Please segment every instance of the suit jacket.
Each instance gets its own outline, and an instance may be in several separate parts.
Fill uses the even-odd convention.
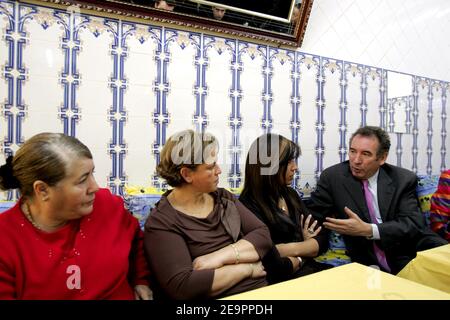
[[[417,177],[414,173],[408,170],[385,163],[380,169],[377,184],[378,202],[381,216],[383,223],[378,225],[381,240],[376,240],[377,245],[384,251],[392,273],[398,273],[409,261],[415,257],[418,250],[423,250],[445,244],[440,238],[425,226],[424,219],[420,211],[416,194]],[[353,177],[349,168],[349,162],[345,161],[324,170],[321,175],[315,191],[312,193],[309,207],[315,218],[322,222],[326,216],[334,216],[340,219],[349,218],[344,210],[345,205],[353,211],[365,222],[372,224],[365,200],[361,181]],[[352,261],[368,265],[378,264],[373,248],[373,241],[361,236],[344,236],[347,252]]]

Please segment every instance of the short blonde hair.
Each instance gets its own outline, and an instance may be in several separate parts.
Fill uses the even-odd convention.
[[[204,163],[208,163],[209,159],[218,148],[218,144],[216,139],[213,135],[206,133],[199,133],[189,129],[175,133],[167,140],[161,152],[160,161],[156,169],[157,173],[163,178],[165,179],[170,186],[175,187],[182,185],[186,182],[181,175],[180,170],[185,167],[195,170],[197,166]]]

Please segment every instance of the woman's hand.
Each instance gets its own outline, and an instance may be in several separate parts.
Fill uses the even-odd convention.
[[[220,251],[216,251],[205,255],[200,256],[194,259],[193,264],[193,269],[196,270],[215,269],[219,268],[223,266],[223,259],[220,253]]]
[[[138,300],[153,300],[153,293],[149,286],[145,285],[136,285],[134,288],[135,299]]]
[[[301,230],[303,235],[304,241],[305,241],[318,235],[318,234],[322,228],[321,226],[317,227],[317,220],[312,219],[312,215],[310,214],[309,214],[304,221],[304,215],[302,214],[300,218],[300,220]],[[312,222],[311,224],[311,220],[313,220]]]
[[[265,276],[267,274],[261,261],[257,261],[259,262],[249,263],[248,264],[251,269],[250,279],[251,278],[259,278]]]

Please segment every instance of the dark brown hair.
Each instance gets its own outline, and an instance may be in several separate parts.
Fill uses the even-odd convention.
[[[285,199],[288,205],[297,203],[295,199],[291,199],[288,192],[288,186],[285,185],[285,178],[288,165],[290,161],[298,158],[301,153],[300,147],[290,140],[280,135],[269,133],[258,137],[251,145],[247,156],[245,168],[245,180],[243,190],[240,196],[252,199],[255,205],[259,206],[266,217],[269,221],[274,222],[274,217],[273,212],[278,208],[278,200],[282,197]]]
[[[377,158],[379,158],[383,156],[389,152],[390,146],[391,145],[390,140],[388,133],[379,127],[373,126],[367,126],[359,128],[355,133],[352,134],[352,135],[349,142],[350,147],[353,139],[356,135],[360,135],[366,137],[375,137],[378,139],[379,143],[379,147],[377,151]]]

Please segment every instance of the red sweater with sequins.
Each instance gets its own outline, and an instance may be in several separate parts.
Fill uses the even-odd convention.
[[[36,229],[25,217],[20,208],[20,201],[12,208],[0,215],[0,299],[134,299],[134,284],[148,284],[149,273],[143,250],[143,234],[136,219],[124,208],[122,198],[111,194],[108,189],[100,189],[96,194],[93,210],[91,214],[80,219],[72,221],[56,232],[48,233]]]

